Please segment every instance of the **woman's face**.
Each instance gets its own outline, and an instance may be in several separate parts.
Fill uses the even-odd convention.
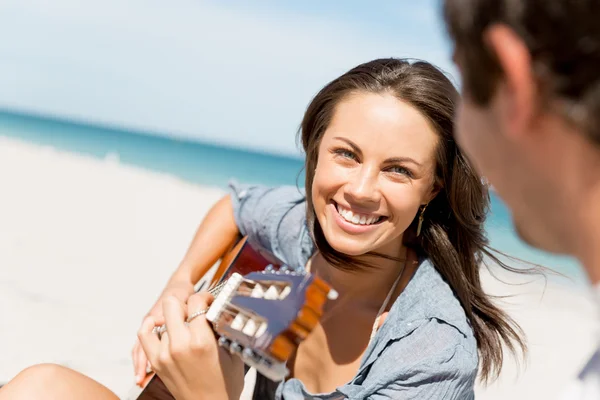
[[[420,206],[430,201],[434,196],[435,153],[438,137],[426,118],[413,107],[389,94],[354,93],[337,104],[332,120],[321,141],[312,188],[312,197],[316,216],[330,245],[336,250],[347,255],[356,256],[375,251],[394,256],[400,256],[403,233],[415,218]]]

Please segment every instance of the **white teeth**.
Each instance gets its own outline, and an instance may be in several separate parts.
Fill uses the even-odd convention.
[[[356,224],[365,225],[369,225],[374,223],[378,221],[380,217],[376,216],[372,216],[362,215],[343,208],[337,203],[337,209],[339,214],[347,221]]]

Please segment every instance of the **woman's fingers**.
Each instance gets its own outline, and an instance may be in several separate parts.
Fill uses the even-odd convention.
[[[167,332],[171,343],[177,343],[185,340],[188,336],[188,330],[185,324],[186,315],[185,312],[184,305],[180,300],[170,295],[163,300],[163,311]]]
[[[139,384],[143,381],[147,374],[147,370],[148,360],[144,351],[140,343],[138,346],[138,355],[136,375],[136,383]]]
[[[134,364],[135,382],[139,385],[143,380],[146,375],[146,368],[148,361],[145,353],[138,338],[137,338],[134,350]]]
[[[166,328],[160,339],[153,331],[157,321],[152,317],[146,317],[138,334],[142,349],[154,370],[158,372],[163,372],[179,370],[181,363],[185,364],[189,362],[190,355],[199,351],[217,348],[216,342],[212,328],[205,318],[204,314],[197,316],[186,327],[186,315],[192,314],[197,311],[207,310],[214,297],[208,293],[204,292],[190,297],[187,304],[187,313],[183,303],[176,298],[169,296],[163,300],[162,307]],[[138,355],[138,363],[141,357]]]
[[[210,305],[214,299],[213,295],[208,292],[199,292],[189,297],[187,304],[187,309],[188,315],[192,315],[194,313],[198,311],[207,310]]]
[[[191,345],[195,350],[199,350],[207,348],[215,341],[214,332],[211,326],[206,319],[205,313],[208,309],[214,298],[209,292],[200,292],[188,298],[188,315],[192,317],[195,313],[203,311],[204,313],[193,318],[189,323],[189,328],[191,332]]]
[[[160,339],[158,337],[153,331],[154,327],[156,326],[155,319],[151,316],[145,318],[138,332],[138,338],[145,354],[148,359],[153,367],[154,368],[157,364],[160,355],[161,345]]]
[[[141,385],[148,373],[148,367],[149,361],[138,337],[135,342],[134,347],[132,351],[132,356],[134,365],[134,369],[135,379],[136,384]],[[155,326],[160,326],[164,324],[164,317],[160,314],[158,315],[153,315],[154,321]],[[147,320],[145,318],[143,321]]]
[[[136,340],[132,349],[131,355],[132,355],[133,366],[134,370],[134,375],[137,375],[138,365],[139,348],[140,344],[139,343],[139,339],[136,338]],[[137,383],[137,378],[136,381]]]

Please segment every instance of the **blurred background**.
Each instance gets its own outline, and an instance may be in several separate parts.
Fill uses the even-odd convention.
[[[0,296],[0,381],[7,381],[20,370],[36,362],[61,362],[88,374],[122,394],[134,381],[128,355],[139,323],[183,255],[202,216],[222,194],[230,179],[274,185],[303,185],[302,155],[296,142],[296,132],[307,104],[323,85],[359,63],[384,56],[419,58],[435,63],[460,85],[450,58],[451,48],[445,33],[438,0],[360,2],[283,1],[115,0],[92,1],[58,0],[51,1],[3,0],[0,4]],[[542,303],[542,293],[536,285],[511,306],[523,320],[548,318],[548,323],[528,327],[533,338],[532,367],[518,377],[511,375],[492,388],[480,388],[481,398],[530,398],[552,364],[570,367],[546,388],[550,396],[571,376],[588,353],[589,337],[560,336],[556,325],[583,326],[593,314],[587,292],[589,284],[579,265],[572,259],[539,252],[521,243],[515,235],[508,210],[495,195],[487,227],[493,246],[509,254],[552,268],[565,276],[549,278],[557,295]],[[579,351],[569,352],[564,342],[579,342]]]

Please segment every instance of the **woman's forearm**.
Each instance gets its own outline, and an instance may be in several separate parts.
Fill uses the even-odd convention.
[[[230,196],[228,195],[218,201],[209,211],[201,223],[181,263],[170,279],[169,284],[194,284],[199,281],[214,264],[235,242],[239,236],[239,231],[234,218],[232,202]]]

